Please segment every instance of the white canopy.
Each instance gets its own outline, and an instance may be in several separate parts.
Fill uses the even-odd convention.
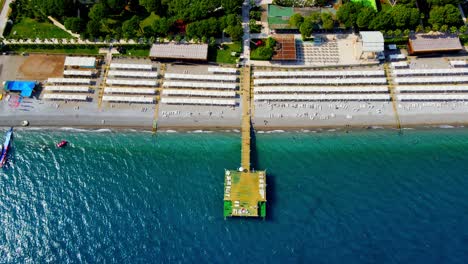
[[[236,103],[235,99],[208,99],[202,98],[198,99],[192,98],[182,98],[166,97],[162,97],[161,99],[161,103],[170,104],[181,104],[202,105],[227,105],[234,106],[237,104]]]
[[[352,84],[350,85],[359,84],[384,84],[388,81],[384,78],[352,78],[348,79],[334,78],[319,78],[315,79],[254,79],[254,86],[261,85],[282,85],[287,84],[308,85],[312,84],[317,85],[331,85]]]
[[[401,92],[417,92],[442,91],[467,91],[468,93],[468,86],[462,85],[418,85],[416,86],[398,86],[396,87],[396,91]]]
[[[363,45],[362,50],[364,52],[380,52],[384,51],[384,41],[383,34],[379,31],[361,31],[360,34],[362,41]]]
[[[165,81],[163,84],[164,87],[169,87],[174,88],[178,87],[185,88],[197,88],[216,89],[236,89],[238,84],[234,83],[223,83],[203,82],[195,82],[175,81]]]
[[[194,90],[174,89],[166,89],[162,90],[162,95],[171,96],[171,95],[192,96],[197,96],[216,97],[235,97],[236,93],[233,91],[212,91]]]
[[[444,76],[442,77],[418,77],[420,78],[412,77],[395,77],[394,79],[395,83],[402,84],[408,83],[409,84],[416,84],[443,83],[467,83],[468,81],[468,76]]]
[[[129,87],[125,88],[117,87],[107,87],[104,89],[104,93],[108,94],[112,93],[131,94],[156,94],[156,90],[152,88],[139,88]]]
[[[375,93],[387,92],[389,91],[387,86],[262,86],[258,87],[254,87],[254,92],[257,93],[366,93],[377,92]]]
[[[304,94],[299,95],[293,94],[258,94],[254,96],[254,101],[379,101],[390,100],[390,94]]]
[[[63,76],[85,76],[90,77],[94,75],[94,72],[90,70],[64,70],[63,74],[65,75]]]
[[[218,81],[235,82],[236,81],[238,77],[234,75],[202,75],[186,74],[170,73],[166,73],[165,76],[166,79],[172,79],[193,80],[199,80],[214,81]]]
[[[252,74],[255,78],[270,77],[274,77],[278,78],[283,77],[349,77],[356,77],[360,76],[367,77],[371,77],[385,76],[384,70],[359,71],[320,71],[272,71],[260,72],[256,71]]]
[[[108,75],[110,76],[123,77],[142,78],[157,78],[158,76],[158,72],[148,71],[129,71],[113,70],[109,70]]]
[[[65,59],[64,66],[81,67],[89,68],[93,68],[95,67],[96,59],[95,57],[77,57],[67,56]]]
[[[87,86],[45,86],[44,89],[46,91],[51,91],[68,92],[89,92],[89,87]]]
[[[69,78],[48,78],[47,83],[55,83],[72,84],[91,84],[91,79],[87,79]]]
[[[154,97],[133,96],[114,96],[104,95],[102,99],[103,101],[114,102],[122,102],[141,103],[153,103],[155,99],[154,98]]]
[[[69,100],[84,101],[88,100],[88,96],[86,95],[68,94],[63,94],[46,93],[43,97],[44,99],[55,100]]]
[[[157,86],[157,81],[149,80],[134,80],[116,79],[106,79],[106,84],[111,85],[116,85],[135,86]]]
[[[238,70],[234,68],[218,67],[209,67],[208,70],[208,72],[216,73],[220,73],[237,74],[238,72]]]
[[[451,94],[398,94],[397,96],[398,100],[403,101],[450,101],[459,100],[461,101],[468,100],[468,94],[465,94],[453,93]]]
[[[459,75],[468,74],[468,68],[447,68],[445,69],[411,69],[393,70],[393,74],[398,76],[411,75]]]
[[[153,66],[150,64],[134,64],[116,63],[111,63],[110,66],[111,69],[123,69],[142,70],[152,70]]]

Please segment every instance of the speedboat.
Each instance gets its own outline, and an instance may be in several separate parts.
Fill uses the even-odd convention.
[[[13,134],[13,127],[12,127],[6,132],[5,139],[5,140],[2,146],[0,157],[0,167],[3,167],[5,164],[7,160],[7,157],[10,146],[11,141]]]
[[[69,143],[65,140],[60,141],[62,142],[57,143],[57,147],[60,148],[64,147]]]

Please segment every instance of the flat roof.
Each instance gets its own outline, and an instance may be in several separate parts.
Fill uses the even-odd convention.
[[[383,34],[379,31],[361,31],[360,34],[363,44],[362,51],[365,52],[379,52],[384,51],[384,39]]]
[[[154,58],[169,59],[176,59],[199,60],[207,60],[208,56],[208,44],[178,44],[171,43],[167,44],[153,44],[150,51],[150,57]]]
[[[275,54],[273,55],[272,60],[296,60],[296,48],[294,35],[286,35],[282,36],[278,35],[274,35],[273,37],[279,44],[279,49],[275,51]]]
[[[463,49],[463,48],[458,37],[453,35],[443,34],[415,34],[409,38],[409,50],[410,54],[420,53],[442,52],[447,51],[458,51]]]
[[[67,56],[65,59],[64,67],[65,66],[74,66],[81,67],[94,68],[96,63],[96,58],[94,57],[77,57]]]

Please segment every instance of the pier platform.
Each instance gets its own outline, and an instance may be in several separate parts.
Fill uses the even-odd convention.
[[[226,170],[225,173],[224,196],[224,217],[231,217],[235,216],[240,217],[266,217],[266,171],[243,172],[232,170]]]

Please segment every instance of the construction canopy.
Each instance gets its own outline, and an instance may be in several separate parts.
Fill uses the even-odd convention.
[[[362,50],[364,52],[380,52],[384,51],[384,39],[382,33],[378,31],[361,31],[360,34],[362,41],[363,45]]]

